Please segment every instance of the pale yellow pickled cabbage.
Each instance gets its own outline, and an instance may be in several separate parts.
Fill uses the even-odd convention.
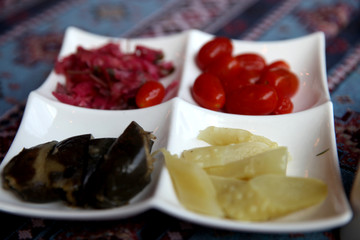
[[[303,209],[322,202],[327,197],[327,186],[321,181],[311,178],[305,178],[274,175],[262,175],[246,181],[236,179],[213,176],[211,178],[217,192],[218,200],[219,205],[224,209],[225,217],[239,220],[250,221],[263,221],[283,216],[292,212]]]
[[[163,149],[166,165],[171,177],[179,201],[188,209],[200,213],[218,217],[224,217],[244,221],[264,221],[275,218],[321,203],[327,197],[327,187],[325,183],[319,180],[311,178],[291,177],[286,176],[286,167],[290,156],[286,147],[281,146],[267,138],[255,135],[245,130],[239,129],[209,127],[199,133],[198,138],[205,141],[213,146],[184,150],[180,157],[170,154],[167,150]]]
[[[220,207],[217,202],[215,189],[209,177],[203,169],[194,163],[181,159],[176,155],[171,155],[166,149],[161,149],[165,157],[165,161],[166,165],[171,177],[177,196],[179,200],[187,209],[200,213],[217,217],[222,217],[223,213]]]
[[[206,146],[182,151],[181,158],[197,163],[199,166],[204,167],[221,166],[234,161],[238,161],[248,157],[250,157],[263,152],[271,148],[268,145],[262,142],[244,142],[242,143],[229,145],[219,146]]]
[[[252,156],[239,160],[228,163],[222,166],[218,166],[206,168],[205,169],[206,172],[211,175],[221,176],[225,177],[243,179],[249,179],[260,175],[267,174],[275,174],[284,175],[286,174],[286,170],[288,158],[288,152],[286,147],[280,147],[268,150]]]
[[[235,144],[245,142],[262,142],[272,147],[277,147],[278,144],[265,137],[253,134],[246,130],[240,129],[226,128],[210,126],[203,130],[201,130],[197,138],[204,141],[211,145],[215,145],[219,146],[224,145]]]

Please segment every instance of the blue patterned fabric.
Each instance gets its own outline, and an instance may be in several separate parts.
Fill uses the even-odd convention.
[[[0,161],[4,158],[19,126],[28,94],[42,84],[51,70],[60,48],[65,29],[69,26],[75,26],[97,34],[118,37],[152,37],[175,33],[189,29],[197,29],[217,35],[223,35],[231,38],[256,41],[288,39],[303,36],[316,31],[324,31],[326,38],[326,60],[329,88],[334,106],[334,115],[337,145],[343,183],[347,194],[349,195],[360,154],[360,15],[360,2],[356,0],[324,0],[312,1],[290,0],[136,0],[129,1],[123,0],[28,0],[24,1],[9,0],[0,2]],[[27,218],[0,213],[1,218],[7,223],[1,227],[0,238],[5,239],[147,239],[274,239],[339,239],[339,229],[313,233],[267,234],[235,232],[203,227],[177,219],[156,211],[148,211],[138,216],[127,219],[101,222],[83,222],[61,221],[33,218]]]

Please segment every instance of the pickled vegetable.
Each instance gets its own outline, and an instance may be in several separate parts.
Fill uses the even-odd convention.
[[[262,175],[249,181],[249,183],[254,190],[273,205],[274,209],[278,209],[279,213],[285,213],[308,207],[321,202],[327,197],[327,187],[325,183],[319,179],[300,177],[283,176],[273,175]]]
[[[90,205],[97,208],[109,208],[123,205],[128,203],[131,198],[133,197],[150,183],[154,160],[150,153],[153,144],[152,139],[155,137],[149,132],[144,131],[137,123],[133,122],[125,130],[123,134],[114,142],[106,153],[93,175],[90,177],[86,187],[88,196],[87,200]]]
[[[230,145],[212,146],[206,146],[182,151],[181,158],[197,163],[199,166],[204,167],[221,166],[229,163],[235,161],[239,161],[245,158],[250,157],[270,149],[269,145],[262,142],[245,142],[237,144]]]
[[[253,134],[248,131],[243,129],[225,128],[210,126],[203,130],[201,130],[198,136],[198,139],[202,140],[212,145],[217,145],[221,146],[224,145],[235,144],[245,142],[262,142],[272,147],[277,147],[278,144],[265,137]]]
[[[209,127],[199,133],[198,138],[212,145],[183,151],[180,156],[172,155],[167,151],[163,150],[167,167],[172,179],[174,187],[180,202],[188,209],[199,213],[243,221],[264,221],[276,218],[319,204],[324,201],[327,196],[327,186],[323,181],[311,178],[293,177],[286,176],[287,164],[291,157],[286,147],[281,146],[267,138],[253,134],[245,130],[239,129]]]
[[[46,159],[44,168],[49,172],[48,177],[52,188],[59,192],[60,197],[70,205],[79,205],[83,204],[83,180],[86,174],[87,159],[88,153],[88,145],[93,135],[89,134],[82,135],[71,137],[57,143],[48,155]]]
[[[149,81],[154,81],[159,82],[162,78],[170,75],[175,69],[174,63],[168,61],[164,61],[164,54],[162,50],[153,49],[145,46],[137,45],[134,52],[130,53],[122,52],[119,44],[110,42],[94,49],[86,49],[82,46],[78,46],[75,52],[62,58],[57,60],[55,64],[55,73],[65,76],[65,84],[58,83],[52,93],[60,102],[81,107],[112,110],[131,109],[136,108],[135,99],[138,91],[143,84]]]
[[[40,203],[52,201],[58,198],[58,194],[52,187],[48,177],[49,171],[44,167],[47,156],[57,142],[55,141],[50,142],[38,145],[31,148],[25,148],[8,163],[4,168],[2,174],[2,180],[4,189],[12,191],[22,199],[28,201]]]
[[[216,200],[216,192],[212,183],[209,177],[204,170],[194,163],[182,159],[175,155],[171,155],[166,149],[162,149],[163,155],[164,153],[167,168],[169,172],[178,197],[180,202],[188,209],[199,213],[213,216],[218,217],[222,217],[223,215],[222,211]]]
[[[205,168],[206,172],[211,175],[221,176],[231,178],[245,179],[249,179],[260,175],[267,174],[273,174],[284,175],[286,174],[286,170],[288,158],[288,152],[286,147],[277,147],[279,148],[269,150],[247,158],[231,162],[224,165],[220,166]]]
[[[263,221],[283,216],[290,213],[321,203],[327,197],[327,188],[326,184],[319,180],[311,178],[294,177],[274,175],[261,175],[248,181],[244,181],[231,178],[215,177],[211,177],[217,193],[218,202],[222,206],[226,217],[239,220],[250,221]]]
[[[211,178],[213,185],[216,190],[218,203],[221,207],[223,211],[226,218],[241,220],[252,221],[263,220],[263,216],[259,216],[257,211],[253,210],[258,208],[261,204],[261,198],[257,194],[250,186],[247,181],[230,178],[215,176],[211,176]]]
[[[155,159],[150,154],[154,138],[154,134],[144,131],[136,122],[132,122],[118,138],[107,138],[93,139],[92,134],[87,134],[71,137],[58,142],[54,141],[38,145],[28,149],[24,149],[17,155],[11,159],[2,172],[3,187],[13,192],[25,201],[41,203],[59,200],[63,200],[70,206],[101,208],[108,208],[120,206],[126,204],[149,184]]]

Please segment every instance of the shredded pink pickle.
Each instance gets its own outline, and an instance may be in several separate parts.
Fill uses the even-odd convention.
[[[55,63],[55,73],[65,75],[65,84],[58,83],[53,95],[60,101],[64,103],[87,108],[115,110],[128,109],[136,108],[135,97],[138,89],[147,81],[158,81],[162,78],[167,76],[174,71],[174,66],[172,62],[163,61],[164,55],[161,50],[156,50],[143,46],[138,45],[133,53],[123,53],[118,44],[112,42],[95,49],[88,50],[78,46],[76,53],[67,56]]]

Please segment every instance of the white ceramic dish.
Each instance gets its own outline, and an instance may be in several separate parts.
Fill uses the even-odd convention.
[[[288,167],[288,175],[318,178],[326,182],[329,187],[329,195],[324,203],[279,219],[262,223],[252,223],[214,218],[197,214],[184,209],[177,199],[168,173],[161,158],[157,163],[153,175],[153,180],[148,187],[132,200],[129,205],[105,210],[98,210],[70,208],[59,202],[44,204],[35,204],[23,202],[4,189],[0,189],[0,210],[19,215],[57,219],[98,220],[125,218],[152,208],[158,209],[177,217],[196,223],[219,228],[258,232],[299,232],[316,231],[337,227],[345,224],[350,220],[352,213],[344,193],[340,176],[334,131],[333,112],[327,87],[324,58],[324,35],[317,33],[302,38],[278,42],[250,42],[234,41],[235,51],[254,51],[263,54],[268,61],[280,58],[287,60],[300,78],[301,84],[300,90],[294,99],[295,113],[275,116],[243,116],[211,111],[200,107],[191,99],[190,87],[199,71],[194,64],[193,58],[195,53],[204,42],[210,39],[211,35],[194,30],[171,36],[152,39],[119,40],[90,34],[74,28],[68,28],[60,55],[64,56],[74,51],[76,46],[80,44],[86,47],[93,47],[111,40],[120,42],[125,48],[130,50],[138,43],[164,50],[166,58],[174,62],[177,68],[176,72],[164,81],[166,85],[176,80],[180,82],[178,91],[172,93],[169,100],[159,105],[144,109],[116,111],[96,110],[76,107],[60,103],[50,94],[57,82],[64,79],[52,72],[42,86],[30,94],[22,122],[13,143],[0,167],[1,172],[6,163],[24,147],[30,147],[51,140],[60,140],[83,133],[91,133],[96,137],[117,137],[132,120],[137,121],[146,131],[153,131],[157,138],[154,149],[165,147],[173,153],[179,153],[183,150],[205,144],[195,139],[198,132],[208,126],[230,127],[246,129],[256,134],[265,136],[289,148],[293,158]]]

